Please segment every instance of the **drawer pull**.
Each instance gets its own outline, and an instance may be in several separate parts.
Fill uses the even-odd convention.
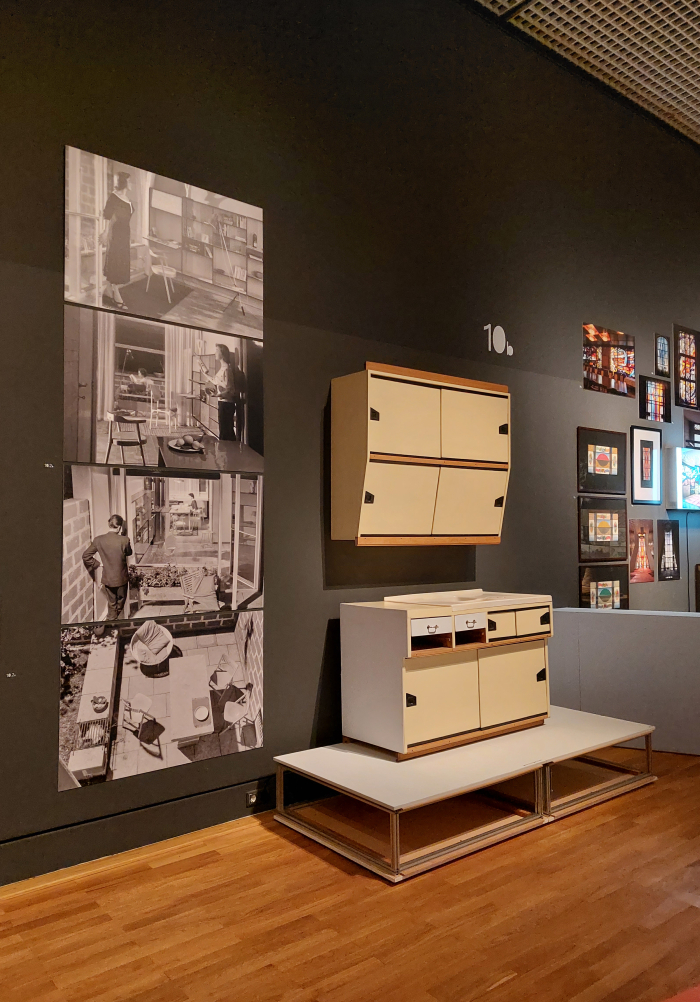
[[[546,681],[547,675],[546,668],[542,668],[536,675],[536,680],[539,682]]]
[[[550,614],[549,610],[540,616],[540,625],[550,625]]]
[[[499,496],[501,497],[496,498],[494,502],[494,507],[497,507],[502,508],[504,505],[504,496]]]
[[[364,498],[364,503],[369,504],[373,504],[375,499],[375,495],[368,491],[365,491]]]
[[[490,619],[488,621],[488,630],[491,631],[495,631],[497,628],[497,624],[494,620]]]
[[[413,707],[417,705],[417,698],[414,694],[406,693],[406,707]]]
[[[499,434],[504,435],[508,435],[509,431],[509,427],[508,423],[506,423],[499,426]]]
[[[438,628],[438,624],[432,625],[428,624],[426,628],[428,634],[433,634],[437,633]]]
[[[370,420],[379,422],[380,418],[380,413],[374,408],[370,407]]]

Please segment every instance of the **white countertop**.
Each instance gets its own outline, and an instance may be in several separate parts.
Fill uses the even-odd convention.
[[[540,726],[398,763],[389,753],[352,743],[342,743],[275,757],[275,761],[320,782],[325,783],[393,811],[405,810],[482,788],[534,770],[546,763],[561,761],[643,736],[654,731],[653,726],[552,706],[550,717]]]

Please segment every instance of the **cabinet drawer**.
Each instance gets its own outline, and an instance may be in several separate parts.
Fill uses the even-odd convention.
[[[480,612],[481,613],[463,614],[459,614],[454,616],[455,632],[455,645],[457,646],[475,643],[482,643],[486,641],[487,618],[486,613]]]
[[[522,636],[536,634],[551,634],[551,615],[549,607],[545,606],[532,609],[516,610],[516,630],[518,636]]]
[[[443,389],[441,405],[442,456],[446,458],[499,462],[509,462],[509,397],[474,392]]]
[[[452,616],[441,617],[411,619],[410,624],[412,637],[431,636],[437,634],[452,634]]]
[[[407,745],[428,741],[479,728],[480,724],[478,666],[476,652],[468,652],[472,655],[457,664],[404,670],[404,737]]]
[[[360,535],[429,535],[431,531],[439,471],[437,467],[392,463],[370,462],[367,467],[360,519]]]
[[[369,420],[368,424],[369,452],[410,456],[440,457],[440,389],[382,377],[370,376],[368,390]]]
[[[549,704],[546,665],[545,641],[536,641],[528,643],[509,645],[479,651],[479,681],[481,726],[486,727],[547,713]]]
[[[508,476],[507,470],[469,469],[454,467],[441,467],[440,472],[432,531],[438,535],[500,535],[503,516]]]
[[[489,612],[487,615],[487,636],[489,640],[512,637],[516,637],[516,617],[514,611],[506,612]]]

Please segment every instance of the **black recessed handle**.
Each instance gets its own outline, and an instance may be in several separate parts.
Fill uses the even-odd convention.
[[[370,491],[365,491],[364,498],[364,503],[369,504],[373,504],[375,499],[375,495],[369,492]]]
[[[370,407],[370,420],[379,422],[380,418],[380,413],[374,408]]]
[[[542,668],[536,675],[536,680],[539,682],[546,681],[547,675],[546,668]]]
[[[550,614],[549,610],[540,616],[540,621],[541,625],[550,625]]]
[[[494,502],[494,507],[497,507],[502,508],[504,505],[504,496],[499,496],[501,497],[496,498]]]
[[[508,435],[509,431],[509,427],[508,423],[506,423],[499,426],[499,434],[502,435]]]
[[[488,630],[491,631],[495,631],[497,628],[497,624],[494,620],[488,619]]]
[[[417,705],[417,697],[409,693],[406,693],[406,707],[412,707]]]

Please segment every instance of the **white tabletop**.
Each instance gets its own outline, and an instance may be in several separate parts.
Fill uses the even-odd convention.
[[[391,810],[405,810],[482,788],[536,769],[545,763],[561,761],[652,733],[653,726],[552,706],[550,717],[540,726],[398,763],[390,754],[354,743],[345,743],[316,748],[276,757],[275,761],[305,775]]]
[[[211,708],[210,692],[208,682],[212,669],[207,663],[206,655],[196,654],[170,659],[169,664],[170,690],[170,713],[171,735],[174,740],[194,739],[213,732],[214,727]],[[203,722],[195,721],[193,713],[193,699],[205,698],[209,707],[209,715],[207,720]]]

